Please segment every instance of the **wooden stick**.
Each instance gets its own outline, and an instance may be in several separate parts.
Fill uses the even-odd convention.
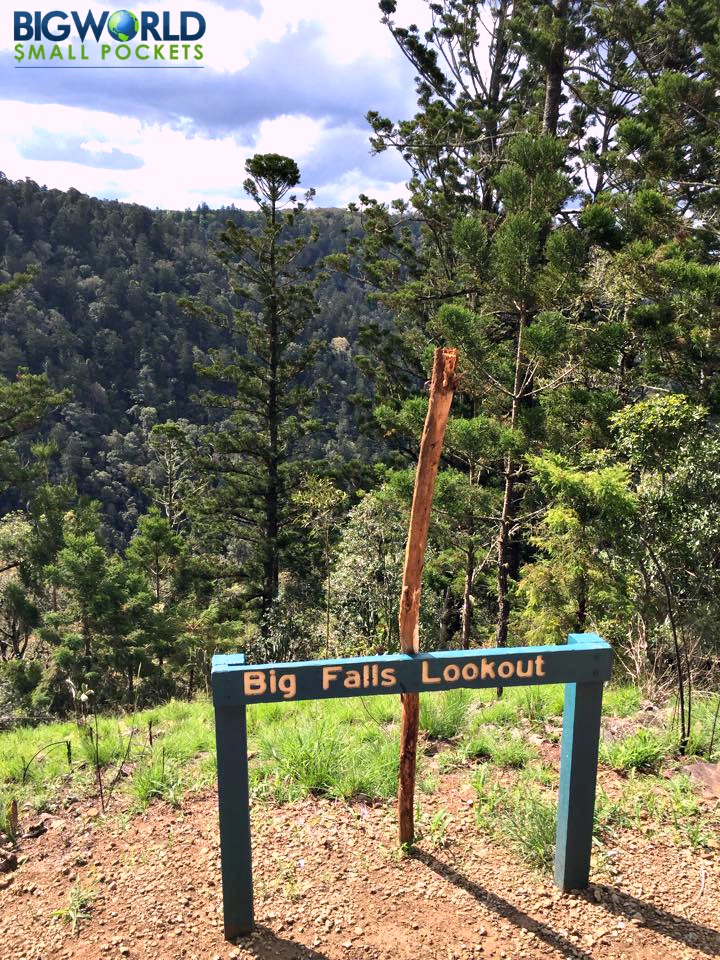
[[[399,621],[400,651],[411,654],[419,652],[419,618],[422,575],[429,528],[430,512],[446,427],[456,384],[455,371],[457,360],[457,349],[439,348],[435,351],[428,409],[421,440],[411,511],[400,602]],[[415,693],[401,694],[400,762],[398,790],[398,819],[400,844],[408,844],[414,841],[414,795],[419,717],[419,695]]]

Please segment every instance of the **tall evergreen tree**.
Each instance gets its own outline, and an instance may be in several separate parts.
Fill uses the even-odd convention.
[[[229,317],[204,309],[206,318],[231,330],[234,346],[212,352],[210,362],[202,365],[199,371],[219,384],[217,392],[206,392],[202,398],[209,407],[227,411],[227,419],[208,437],[213,451],[205,463],[213,484],[208,489],[203,512],[216,543],[222,545],[245,586],[245,597],[266,616],[278,594],[281,573],[293,535],[288,521],[292,492],[301,481],[298,442],[311,427],[312,388],[304,376],[319,348],[319,342],[308,338],[308,324],[318,308],[315,296],[317,281],[303,259],[303,252],[316,238],[316,231],[299,232],[301,214],[315,192],[308,190],[300,203],[291,191],[300,183],[300,172],[294,160],[275,154],[256,155],[245,164],[249,176],[243,185],[262,213],[260,227],[254,231],[229,222],[221,237],[218,255],[227,268],[235,304]]]

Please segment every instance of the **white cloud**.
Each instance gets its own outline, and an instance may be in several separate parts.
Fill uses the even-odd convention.
[[[38,83],[44,96],[53,89],[54,72],[14,72],[13,100],[0,101],[4,122],[0,131],[0,169],[13,180],[27,177],[61,190],[73,187],[96,196],[115,197],[161,208],[181,209],[201,203],[251,205],[242,192],[245,159],[255,152],[277,152],[291,155],[311,170],[319,205],[345,205],[363,192],[385,201],[406,193],[397,168],[389,169],[386,158],[377,160],[373,174],[361,117],[364,86],[352,87],[352,65],[357,65],[359,77],[381,77],[380,91],[396,98],[406,64],[387,30],[382,26],[376,0],[224,0],[159,0],[138,0],[129,6],[137,14],[149,9],[170,11],[174,24],[181,10],[192,8],[205,16],[208,30],[204,38],[206,73],[197,75],[199,93],[205,76],[234,74],[245,84],[242,73],[262,49],[248,93],[252,97],[272,61],[272,46],[297,34],[294,45],[308,43],[304,65],[316,65],[320,87],[306,87],[314,94],[277,116],[261,97],[251,101],[268,114],[257,124],[235,121],[199,134],[199,118],[178,121],[162,107],[144,115],[157,121],[146,122],[133,115],[133,102],[142,105],[142,97],[122,97],[122,71],[108,72],[112,91],[117,80],[119,112],[110,112],[113,96],[91,100],[101,109],[22,100],[27,89],[29,100],[38,101]],[[328,112],[328,99],[312,117],[313,99],[328,90],[339,70],[359,102],[353,124]],[[78,71],[63,75],[65,85],[55,94],[76,104],[84,102],[83,83],[90,92],[97,74]],[[398,23],[427,24],[427,7],[425,0],[399,0]],[[12,10],[24,7],[20,0],[4,1],[0,15],[0,50],[12,47]],[[174,84],[169,70],[153,76]],[[367,107],[382,107],[376,91]],[[53,161],[52,142],[64,143]],[[97,14],[108,6],[90,3],[89,8]],[[224,101],[215,97],[213,119]],[[133,156],[142,159],[142,166],[133,169]],[[228,100],[228,117],[238,104]],[[336,94],[346,103],[345,91]]]
[[[287,152],[302,162],[323,154],[332,135],[320,120],[299,116],[284,116],[262,123],[255,142],[241,143],[231,136],[212,138],[191,135],[167,125],[145,124],[129,118],[119,127],[116,115],[60,105],[48,106],[6,101],[2,106],[6,122],[0,132],[0,152],[3,172],[12,179],[29,178],[59,189],[74,187],[95,196],[131,200],[154,208],[183,209],[207,202],[210,206],[229,205],[252,207],[242,188],[245,160],[255,152]],[[135,170],[106,168],[59,160],[36,159],[23,155],[23,149],[41,139],[66,136],[68,131],[85,137],[79,145],[96,156],[116,151],[143,158],[143,166]],[[344,206],[362,191],[385,201],[405,193],[403,182],[388,182],[365,175],[356,167],[325,183],[312,183],[317,189],[317,206]]]
[[[344,207],[353,202],[357,202],[360,192],[371,198],[383,203],[389,203],[395,199],[408,197],[408,193],[405,181],[390,182],[369,178],[360,170],[356,168],[343,173],[337,180],[325,185],[322,192],[334,198],[332,205]],[[320,190],[318,191],[318,205],[324,206]]]
[[[282,115],[275,118],[261,122],[254,144],[254,151],[260,153],[269,153],[292,154],[294,159],[301,161],[314,151],[319,145],[322,139],[325,127],[324,121],[305,116]]]

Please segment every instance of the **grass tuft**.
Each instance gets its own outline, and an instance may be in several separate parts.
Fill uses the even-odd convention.
[[[670,751],[670,745],[667,737],[650,730],[642,729],[620,740],[608,743],[602,743],[601,756],[602,761],[617,771],[626,773],[632,770],[640,771],[646,773],[657,773]]]
[[[476,818],[479,828],[505,843],[515,850],[526,863],[543,871],[552,870],[555,844],[556,818],[555,803],[549,800],[537,786],[521,780],[511,787],[506,787],[494,778],[488,767],[479,770],[472,781],[478,795],[476,805]]]
[[[617,686],[613,685],[606,687],[603,697],[603,715],[625,718],[639,712],[642,701],[641,691],[631,685],[626,684]]]
[[[527,743],[519,736],[510,736],[495,745],[491,755],[493,762],[499,766],[514,769],[522,769],[538,756],[536,749]]]
[[[720,760],[720,694],[696,694],[693,709],[693,720],[687,747],[687,755],[701,757],[711,762]]]
[[[465,753],[468,758],[483,760],[487,760],[492,758],[495,750],[495,743],[489,734],[485,730],[480,730],[472,736],[465,745]]]
[[[90,919],[91,915],[91,905],[96,896],[95,890],[84,888],[77,883],[69,891],[68,905],[53,912],[53,916],[58,918],[63,922],[69,925],[73,934],[77,932],[78,928],[82,921]]]
[[[166,760],[164,748],[158,756],[152,757],[149,762],[142,764],[135,774],[132,784],[132,789],[139,809],[145,810],[152,800],[161,800],[176,808],[180,805],[184,791],[182,775],[175,762]]]
[[[4,834],[8,841],[12,844],[16,842],[19,828],[18,817],[18,809],[17,800],[8,795],[6,796],[0,793],[0,833]]]
[[[518,785],[509,795],[504,816],[501,825],[502,832],[525,862],[544,871],[550,871],[553,865],[556,828],[556,811],[555,804],[548,801],[539,789],[529,789],[525,786]]]
[[[274,724],[259,733],[257,743],[260,765],[253,773],[254,786],[257,792],[281,802],[288,802],[310,794],[347,798],[360,795],[372,799],[392,796],[396,793],[399,756],[397,734],[377,725],[339,724],[321,712],[315,715],[301,716],[295,724]]]
[[[422,695],[420,701],[420,727],[431,739],[444,740],[449,740],[461,734],[467,727],[472,696],[471,691],[463,688],[458,688],[435,694]]]

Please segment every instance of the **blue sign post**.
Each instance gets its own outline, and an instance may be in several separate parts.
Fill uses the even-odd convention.
[[[555,884],[564,890],[587,887],[590,864],[603,684],[610,677],[612,654],[610,646],[596,634],[571,634],[567,645],[452,651],[257,665],[246,664],[242,654],[213,657],[212,684],[216,723],[219,812],[225,938],[231,940],[254,929],[246,711],[247,705],[255,703],[438,691],[461,687],[474,689],[561,683],[566,684],[563,721],[555,867]]]

